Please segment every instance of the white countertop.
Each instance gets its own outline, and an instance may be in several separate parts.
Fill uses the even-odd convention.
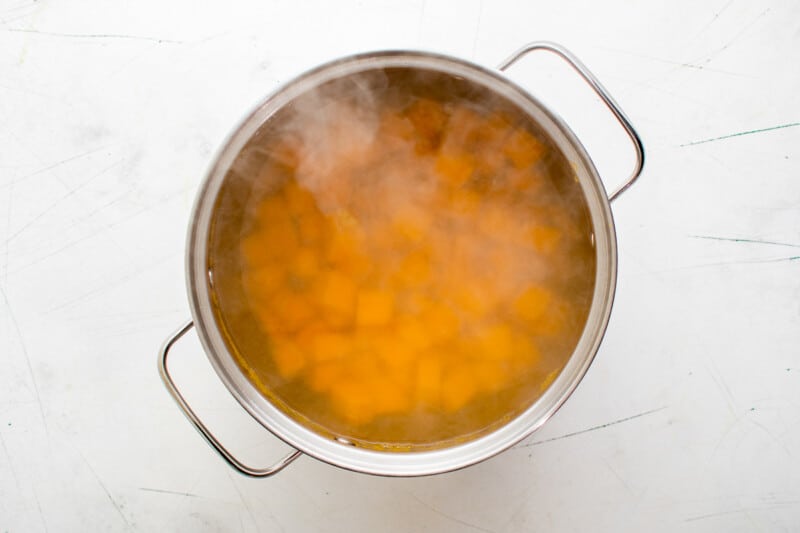
[[[0,464],[0,532],[79,531],[798,531],[800,518],[800,4],[791,1],[627,2],[340,1],[336,2],[71,2],[0,0]],[[389,479],[350,473],[304,456],[271,479],[255,480],[236,475],[200,438],[165,391],[156,371],[156,350],[167,335],[189,317],[184,281],[184,239],[192,200],[214,152],[242,115],[280,83],[322,62],[357,51],[420,47],[494,66],[528,40],[558,40],[586,62],[622,105],[643,137],[648,159],[642,179],[613,204],[620,250],[616,303],[601,351],[575,394],[543,428],[518,446],[466,470],[427,478]],[[591,152],[610,189],[630,168],[631,149],[602,106],[568,70],[553,60],[529,58],[509,74],[565,116]],[[285,449],[243,412],[215,376],[194,337],[176,347],[174,373],[193,405],[229,446],[253,464],[268,464]]]

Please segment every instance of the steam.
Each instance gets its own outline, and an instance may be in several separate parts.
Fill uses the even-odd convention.
[[[396,222],[411,220],[423,227],[422,246],[427,246],[440,279],[469,280],[476,292],[494,293],[502,300],[511,301],[534,283],[575,283],[585,268],[569,261],[585,261],[580,252],[588,237],[580,192],[558,156],[548,156],[524,170],[515,169],[503,154],[514,132],[527,128],[521,114],[488,91],[472,88],[437,93],[436,86],[442,84],[442,74],[415,74],[404,80],[377,70],[331,82],[302,95],[270,122],[237,159],[232,171],[250,182],[251,192],[248,209],[256,209],[262,199],[292,179],[313,195],[321,212],[331,218],[343,217],[355,222],[370,256],[383,258],[382,264],[402,262],[396,250],[388,249],[380,231]],[[555,256],[532,249],[520,241],[538,226],[558,227],[560,242],[578,251]],[[449,158],[457,164],[469,164],[463,184],[451,191],[443,187],[442,166]],[[416,122],[410,110],[421,101],[430,105]],[[536,186],[528,189],[518,184],[529,176],[539,176]],[[437,126],[435,115],[440,112],[444,118],[437,131],[426,131]],[[411,91],[401,89],[403,80],[412,87]],[[585,297],[586,287],[576,289]],[[434,125],[419,123],[429,119]]]
[[[412,357],[404,372],[417,372],[424,358],[438,357],[439,368],[427,371],[444,385],[453,374],[468,368],[478,402],[448,407],[459,416],[447,417],[416,396],[424,387],[406,375],[406,388],[387,392],[419,403],[374,414],[387,442],[430,442],[479,430],[536,398],[545,375],[556,375],[576,345],[591,304],[595,268],[589,220],[582,191],[568,162],[537,125],[511,103],[474,83],[440,73],[406,69],[374,70],[328,82],[293,99],[262,126],[236,158],[219,195],[209,249],[220,313],[248,368],[298,412],[324,413],[316,421],[341,435],[355,435],[335,414],[336,401],[344,417],[363,414],[356,401],[371,402],[372,387],[392,386],[390,359],[403,360],[385,344],[386,338]],[[292,356],[291,345],[298,344],[294,363],[304,365],[306,357],[335,354],[337,347],[299,346],[305,341],[330,340],[338,335],[358,342],[347,355],[360,364],[367,358],[371,374],[349,368],[337,383],[364,386],[359,394],[311,389],[310,380],[325,366],[309,359],[307,367],[281,369],[277,355]],[[364,294],[371,296],[372,321],[358,319]],[[494,363],[510,372],[507,381],[485,378]],[[504,347],[507,359],[484,365],[498,346]],[[344,281],[337,291],[328,291],[335,276]],[[265,357],[265,334],[274,349],[271,357]],[[332,300],[347,307],[338,318]],[[515,356],[535,354],[530,360]]]

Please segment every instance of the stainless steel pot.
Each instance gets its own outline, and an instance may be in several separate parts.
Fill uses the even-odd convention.
[[[277,473],[303,453],[336,466],[355,471],[388,476],[419,476],[450,471],[477,463],[505,450],[528,436],[546,422],[571,394],[587,371],[601,343],[611,311],[616,281],[617,258],[615,229],[610,204],[639,177],[644,163],[643,147],[638,135],[622,111],[595,77],[570,52],[553,43],[535,42],[521,48],[494,70],[456,58],[419,51],[390,51],[361,54],[340,59],[318,67],[292,80],[263,101],[236,129],[217,155],[198,194],[188,237],[186,269],[192,319],[167,339],[159,354],[159,371],[167,388],[185,414],[205,439],[239,472],[254,477],[265,477]],[[538,400],[519,416],[493,432],[475,440],[443,449],[405,453],[373,451],[352,446],[345,441],[327,438],[308,429],[288,417],[261,394],[245,376],[226,347],[212,313],[206,257],[209,227],[215,199],[228,170],[242,147],[271,116],[299,95],[326,82],[367,70],[388,67],[424,68],[458,76],[487,88],[511,101],[537,122],[574,166],[593,224],[597,263],[594,294],[585,329],[572,355],[560,374]],[[559,118],[523,89],[501,74],[523,56],[535,50],[549,51],[561,57],[589,84],[609,108],[634,143],[637,162],[631,176],[608,197],[589,155],[573,133]],[[268,468],[252,468],[242,463],[224,447],[195,414],[177,388],[168,370],[167,358],[173,344],[195,326],[212,366],[233,396],[260,424],[296,450]]]

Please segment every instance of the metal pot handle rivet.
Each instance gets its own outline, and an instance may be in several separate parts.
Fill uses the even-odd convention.
[[[273,465],[266,468],[253,468],[244,464],[231,454],[216,438],[196,415],[177,388],[169,372],[167,365],[167,358],[170,350],[174,344],[194,326],[193,321],[189,320],[174,333],[167,338],[159,352],[158,366],[161,377],[166,387],[185,415],[203,437],[234,469],[247,476],[258,478],[268,477],[280,472],[303,453],[295,449]]]
[[[545,50],[556,54],[564,60],[589,84],[594,91],[603,101],[626,132],[633,144],[636,154],[636,163],[633,171],[629,178],[609,195],[609,201],[613,201],[633,184],[641,174],[645,160],[643,144],[638,134],[623,111],[599,81],[578,58],[566,49],[555,43],[544,41],[537,41],[527,44],[515,52],[498,66],[499,70],[504,71],[530,52],[538,50]]]

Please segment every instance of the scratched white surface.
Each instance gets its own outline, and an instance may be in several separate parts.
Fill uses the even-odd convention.
[[[82,531],[799,531],[800,525],[800,72],[800,3],[733,0],[661,2],[339,1],[132,2],[0,0],[0,506],[0,532]],[[191,428],[162,387],[156,372],[156,347],[189,315],[183,282],[184,238],[191,202],[212,153],[241,116],[279,83],[321,62],[353,52],[387,48],[424,48],[494,65],[522,44],[533,39],[552,39],[569,47],[590,66],[625,108],[645,141],[649,161],[641,180],[614,205],[620,252],[619,286],[610,327],[596,361],[575,394],[546,426],[516,449],[463,471],[422,479],[386,479],[352,474],[304,457],[272,480],[250,480],[232,473]],[[530,58],[510,74],[561,112],[582,136],[610,185],[620,180],[630,166],[630,149],[596,100],[557,63]],[[251,462],[264,465],[284,450],[237,407],[217,380],[196,342],[189,340],[175,353],[175,374],[200,412],[231,446]]]

